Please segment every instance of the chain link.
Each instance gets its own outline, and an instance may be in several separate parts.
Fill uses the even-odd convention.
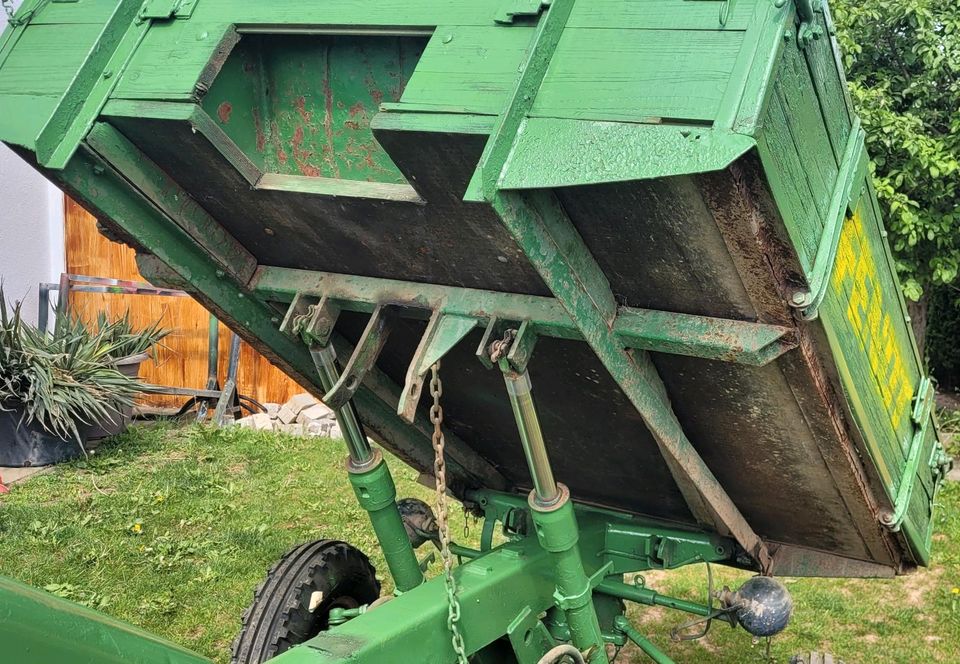
[[[457,595],[456,582],[453,576],[452,554],[450,550],[450,538],[448,516],[445,457],[445,439],[442,431],[443,411],[439,401],[442,395],[442,383],[439,376],[440,363],[438,362],[431,367],[430,391],[433,398],[433,404],[430,410],[430,418],[434,428],[432,440],[435,454],[434,471],[436,482],[436,510],[440,544],[440,553],[442,561],[448,602],[447,626],[451,634],[453,648],[456,653],[458,664],[468,664],[463,638],[459,628],[460,613],[461,609]]]

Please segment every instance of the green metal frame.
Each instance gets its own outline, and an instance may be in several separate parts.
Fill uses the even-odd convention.
[[[717,536],[681,530],[607,510],[569,503],[545,519],[520,496],[483,490],[469,493],[468,502],[484,515],[481,551],[453,547],[466,561],[455,569],[467,654],[482,653],[498,640],[511,649],[520,664],[535,664],[549,647],[570,637],[570,625],[556,613],[556,607],[575,600],[557,596],[553,556],[574,550],[590,577],[591,592],[584,596],[596,608],[624,600],[644,605],[666,607],[705,617],[713,614],[708,606],[662,595],[645,586],[622,583],[623,574],[654,569],[671,569],[697,562],[736,562],[739,549],[734,541]],[[437,577],[372,610],[367,610],[277,658],[278,664],[314,664],[349,661],[361,664],[396,662],[397,653],[416,653],[426,661],[456,661],[446,624],[446,592],[442,578]],[[598,610],[602,641],[623,645],[622,606],[614,610]],[[491,543],[498,524],[506,543],[495,547]],[[571,530],[571,518],[579,525]]]

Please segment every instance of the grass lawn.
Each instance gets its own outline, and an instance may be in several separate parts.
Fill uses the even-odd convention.
[[[286,550],[299,543],[320,537],[347,540],[368,553],[379,571],[386,569],[364,514],[357,504],[345,476],[343,443],[234,429],[174,428],[164,425],[138,428],[108,443],[90,460],[67,465],[18,485],[0,500],[0,573],[117,616],[224,663],[241,615],[267,568]],[[789,630],[772,641],[773,660],[785,663],[791,654],[806,650],[831,650],[848,662],[960,662],[960,570],[960,483],[949,483],[940,494],[933,568],[893,580],[787,579],[797,609]],[[687,616],[663,610],[634,608],[630,614],[641,630],[680,662],[762,662],[762,645],[752,646],[748,634],[720,623],[701,641],[672,644],[668,633]],[[665,593],[697,599],[705,594],[705,570],[699,566],[674,572],[646,574],[648,584]],[[415,483],[416,472],[391,459],[400,495],[431,499],[431,491]],[[715,567],[715,582],[735,586],[749,575]],[[461,542],[475,543],[478,527],[463,539],[464,519],[454,509],[454,532]],[[626,650],[618,661],[646,661],[635,651]]]

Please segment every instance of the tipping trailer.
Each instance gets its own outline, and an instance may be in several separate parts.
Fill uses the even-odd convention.
[[[346,471],[373,523],[399,596],[386,603],[366,556],[344,543],[321,540],[296,549],[270,573],[235,645],[234,662],[326,662],[607,662],[605,644],[633,641],[658,662],[670,661],[624,617],[624,601],[666,607],[742,626],[757,637],[777,633],[789,619],[790,598],[771,576],[885,577],[910,571],[929,562],[934,497],[951,463],[937,438],[931,384],[914,342],[868,170],[862,130],[847,96],[828,8],[816,0],[272,0],[25,0],[0,41],[0,138],[97,216],[108,236],[136,248],[141,272],[155,284],[185,289],[266,356],[337,411],[349,455]],[[0,624],[3,648],[21,662],[73,661],[78,639],[89,661],[121,661],[134,637],[106,618],[80,614],[5,581],[2,596],[23,608]],[[708,607],[624,582],[624,574],[709,561],[756,571],[758,576]],[[441,484],[436,514],[418,501],[397,500],[388,468],[368,437]],[[450,542],[445,515],[448,494],[484,520],[479,550]],[[425,581],[414,547],[433,539],[450,565],[443,576]],[[150,640],[137,661],[192,662],[194,656]]]

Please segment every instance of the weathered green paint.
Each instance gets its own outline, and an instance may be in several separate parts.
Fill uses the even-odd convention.
[[[37,138],[36,151],[39,162],[47,168],[63,169],[92,126],[128,61],[150,27],[149,23],[138,16],[142,0],[121,0],[98,36],[96,48],[92,49],[61,99],[56,109]]]
[[[487,511],[480,552],[456,549],[472,561],[458,569],[468,650],[476,652],[504,636],[522,664],[534,663],[555,638],[623,643],[627,635],[654,657],[662,657],[619,617],[616,596],[701,614],[704,607],[624,586],[615,574],[709,560],[808,574],[887,574],[929,559],[933,500],[947,464],[924,400],[923,368],[916,350],[832,39],[810,37],[829,34],[829,14],[812,3],[590,0],[483,0],[304,3],[299,0],[150,0],[138,25],[129,4],[86,0],[45,4],[28,1],[0,43],[0,139],[29,153],[76,196],[136,242],[147,277],[177,281],[316,394],[327,390],[307,351],[318,342],[285,325],[317,303],[328,317],[314,333],[351,360],[330,401],[354,403],[365,427],[403,460],[426,472],[433,466],[429,421],[416,408],[425,369],[482,325],[489,335],[517,327],[522,334],[505,363],[515,371],[551,352],[542,336],[586,341],[652,433],[692,514],[705,533],[670,532],[641,519],[583,507],[535,519],[521,498],[476,489],[516,489],[484,454],[495,442],[446,431],[451,489]],[[677,380],[701,368],[725,391],[724,411],[749,423],[754,407],[790,416],[810,439],[782,477],[823,480],[821,496],[830,543],[767,546],[759,502],[728,497],[739,488],[714,453],[730,442],[731,431],[705,432]],[[414,651],[443,662],[452,659],[442,582],[427,583],[283,656],[292,661],[393,661]],[[397,305],[397,313],[429,324],[402,388],[375,365],[378,352],[397,362],[376,315],[356,352],[334,328],[338,312],[383,313]],[[637,233],[658,232],[674,217],[694,232],[719,233],[708,271],[698,272],[682,250],[677,265],[664,265],[652,251],[632,265],[616,239],[636,250]],[[413,570],[384,478],[378,476],[382,507],[363,484],[357,494],[376,513],[391,563]],[[368,265],[343,271],[394,277],[400,281],[342,274],[324,263],[349,244],[318,239],[314,223],[372,255]],[[660,298],[630,272],[698,279],[701,301]],[[144,133],[147,122],[169,130],[205,163],[191,172],[189,151],[165,173],[163,147]],[[469,260],[457,236],[429,237],[438,220],[496,251],[464,273]],[[806,288],[819,320],[793,320],[788,301]],[[739,396],[744,375],[766,386],[783,379],[783,394]],[[629,210],[620,211],[575,209],[579,192],[603,206],[604,191]],[[492,550],[493,526],[504,523],[511,542]],[[270,217],[269,238],[257,234],[258,215]],[[407,273],[398,246],[424,271]],[[583,603],[585,580],[604,589]],[[759,486],[773,487],[764,469],[753,466]],[[546,525],[548,555],[532,533]],[[873,517],[901,526],[892,533],[879,528]],[[677,304],[637,309],[648,298]],[[661,379],[660,367],[692,367]],[[394,571],[410,587],[417,574]]]
[[[142,664],[211,664],[208,659],[118,620],[4,577],[0,577],[0,602],[4,618],[0,622],[0,641],[3,645],[4,660],[18,664],[50,664],[54,662],[70,662],[74,664],[120,664],[130,662]]]
[[[489,200],[498,187],[502,172],[514,144],[524,118],[531,109],[562,34],[567,20],[574,5],[574,0],[555,0],[538,23],[507,104],[502,111],[481,157],[474,176],[478,186],[484,199]]]
[[[241,283],[246,283],[252,277],[257,265],[254,256],[234,238],[181,188],[174,179],[155,165],[118,131],[109,124],[99,122],[91,131],[87,139],[89,147],[106,160],[118,171],[125,174],[138,189],[142,192],[197,243],[214,258],[222,270],[230,274]]]
[[[654,437],[676,481],[695,516],[702,522],[732,535],[763,569],[768,567],[770,560],[766,546],[753,530],[687,438],[669,403],[662,383],[648,357],[643,352],[629,352],[612,331],[616,308],[609,285],[563,211],[551,194],[501,191],[495,194],[491,204],[534,266],[581,331],[585,340],[633,404]]]
[[[529,612],[537,616],[556,604],[553,556],[538,541],[529,504],[520,496],[483,491],[470,496],[484,512],[485,524],[507,523],[519,524],[506,543],[455,568],[467,653],[476,653],[501,636],[508,634],[516,620]],[[389,602],[355,618],[276,658],[280,664],[315,664],[350,661],[359,664],[385,664],[395,662],[398,653],[417,653],[418,661],[441,662],[455,661],[446,624],[446,593],[442,578],[437,577]],[[668,566],[670,562],[656,556],[682,550],[683,559],[724,560],[730,557],[734,543],[689,532],[674,530],[612,512],[573,505],[578,528],[569,528],[570,512],[556,515],[546,524],[549,547],[566,551],[572,541],[590,576],[618,561],[631,572]],[[607,591],[615,595],[621,571],[608,578]],[[694,604],[679,602],[678,609],[688,611]],[[599,578],[590,581],[603,589],[605,581]],[[613,632],[612,619],[603,632]],[[520,661],[536,662],[539,657]]]
[[[379,303],[404,305],[403,315],[428,317],[433,310],[451,317],[467,317],[485,323],[493,318],[520,323],[527,320],[538,335],[569,339],[583,339],[582,332],[557,300],[551,298],[424,284],[415,284],[384,279],[266,267],[261,267],[250,283],[254,291],[265,300],[288,303],[299,293],[316,297],[325,296],[345,310],[371,313]],[[759,366],[767,364],[795,346],[790,328],[778,326],[624,307],[619,307],[613,331],[625,347],[744,363]],[[425,371],[430,364],[419,367]]]
[[[516,143],[511,152],[509,164],[498,185],[503,189],[538,189],[663,177],[720,170],[754,147],[755,143],[750,136],[692,125],[684,126],[592,121],[554,118],[529,118],[524,120]],[[618,159],[597,159],[591,148],[596,145],[617,145],[621,153]]]

